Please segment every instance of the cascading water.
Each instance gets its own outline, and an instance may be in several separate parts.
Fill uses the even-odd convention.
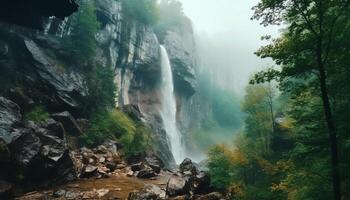
[[[161,90],[162,96],[162,106],[161,115],[166,133],[170,144],[171,151],[177,164],[178,164],[184,160],[185,156],[184,150],[181,139],[181,134],[177,127],[176,120],[176,102],[174,92],[173,76],[172,72],[169,58],[165,47],[161,45],[161,56],[162,78],[162,86]]]

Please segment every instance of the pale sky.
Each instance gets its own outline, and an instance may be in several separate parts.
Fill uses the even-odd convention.
[[[258,71],[264,67],[272,65],[272,61],[266,60],[262,60],[253,54],[258,48],[264,44],[259,38],[264,35],[271,35],[275,37],[279,35],[279,27],[274,26],[268,27],[263,27],[256,21],[249,20],[253,14],[252,7],[257,4],[258,0],[180,0],[183,4],[185,14],[192,20],[198,42],[199,52],[202,53],[202,62],[213,67],[218,74],[214,75],[218,77],[219,84],[225,85],[239,93],[243,92],[246,85],[251,74]]]

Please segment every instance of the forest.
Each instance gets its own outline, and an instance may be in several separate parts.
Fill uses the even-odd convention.
[[[0,199],[118,199],[139,200],[180,199],[219,200],[350,200],[350,87],[350,0],[255,0],[251,2],[226,0],[222,2],[177,0],[78,0],[27,2],[5,0],[0,6]],[[220,22],[238,19],[219,30]],[[245,12],[231,14],[232,9],[242,9],[244,5]],[[222,9],[220,14],[213,11],[216,7]],[[210,21],[213,15],[218,18]]]

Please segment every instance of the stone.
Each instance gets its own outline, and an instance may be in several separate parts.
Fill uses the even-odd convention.
[[[133,172],[138,171],[139,171],[143,169],[144,167],[143,163],[141,162],[137,163],[136,163],[130,166],[132,171],[135,171]]]
[[[52,116],[53,118],[61,123],[63,123],[62,124],[64,128],[67,133],[74,136],[78,136],[82,135],[82,132],[79,126],[72,115],[67,111],[65,111],[65,112],[53,114]]]
[[[6,181],[0,180],[0,199],[10,199],[13,195],[13,184],[10,183]]]
[[[191,178],[191,189],[194,193],[195,194],[204,194],[208,193],[212,191],[212,189],[210,185],[211,181],[210,182],[210,177],[208,173],[203,171],[200,171],[196,176]]]
[[[156,173],[160,173],[161,170],[164,166],[163,162],[156,156],[154,155],[150,155],[152,156],[147,156],[145,159],[145,163],[153,169]]]
[[[134,105],[130,104],[131,105],[126,105],[121,108],[123,112],[127,114],[130,118],[137,122],[141,122],[141,120],[143,117],[143,116],[138,105]]]
[[[0,96],[0,139],[2,139],[6,144],[10,144],[14,140],[21,136],[22,132],[17,132],[13,130],[21,121],[22,117],[21,115],[19,106],[10,100]]]
[[[187,158],[180,164],[179,168],[181,173],[186,174],[184,173],[191,175],[197,175],[199,170],[198,169],[192,161],[191,159]]]
[[[70,200],[74,200],[78,198],[79,194],[73,191],[67,191],[65,195],[65,199]]]
[[[170,196],[171,197],[184,195],[189,193],[190,189],[189,181],[186,178],[174,175],[170,177],[167,183],[166,190],[166,194]]]
[[[143,190],[147,192],[148,193],[154,194],[157,195],[158,198],[163,199],[166,197],[166,192],[158,186],[157,185],[149,184],[145,186]]]
[[[100,157],[98,162],[101,163],[105,163],[106,159],[106,158],[102,156],[103,157]]]
[[[150,168],[146,168],[141,170],[137,173],[137,176],[138,178],[147,179],[157,176],[157,174],[153,171],[154,170]]]
[[[96,166],[90,165],[86,165],[88,166],[85,166],[82,176],[84,178],[88,178],[94,176],[97,171],[98,168]]]
[[[109,191],[108,189],[100,189],[96,191],[97,193],[98,198],[102,198],[103,197],[110,192]]]
[[[214,193],[211,193],[198,197],[197,200],[222,200],[224,199],[222,195],[223,194],[221,194],[217,192],[212,192]]]
[[[114,163],[114,162],[106,162],[105,166],[112,172],[116,170],[117,169],[122,169],[117,167],[119,166]]]
[[[53,191],[52,197],[53,196],[55,198],[57,198],[64,197],[66,193],[66,191],[62,189],[57,190]]]

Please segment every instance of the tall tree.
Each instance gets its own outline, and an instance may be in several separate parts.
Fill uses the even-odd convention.
[[[338,28],[345,25],[349,19],[349,0],[262,0],[255,8],[254,19],[261,20],[263,25],[278,24],[285,22],[287,25],[286,33],[282,38],[275,40],[272,44],[260,49],[257,54],[262,57],[271,57],[279,64],[284,65],[281,74],[281,78],[300,77],[306,77],[310,78],[316,74],[320,91],[320,96],[322,100],[325,119],[328,129],[329,138],[331,149],[333,186],[335,200],[341,200],[339,169],[338,144],[336,130],[329,92],[328,77],[327,71],[331,68],[334,58],[331,57],[332,51],[336,50],[335,42],[336,38],[335,32],[344,31]]]

